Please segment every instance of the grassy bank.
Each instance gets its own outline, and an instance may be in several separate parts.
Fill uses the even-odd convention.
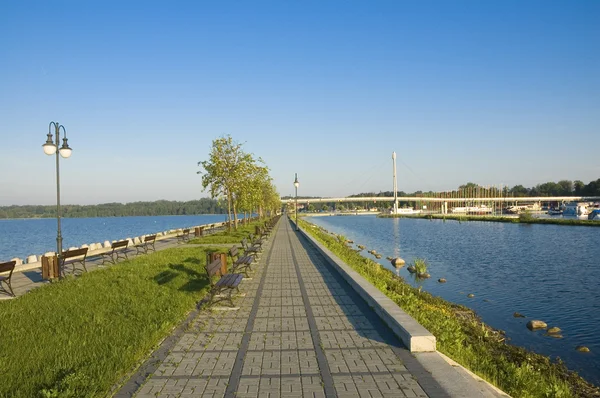
[[[69,278],[37,288],[17,299],[0,302],[0,334],[3,343],[0,352],[0,397],[61,397],[106,396],[114,385],[130,372],[177,325],[205,294],[208,282],[202,269],[205,259],[203,249],[182,247],[162,251],[123,262],[108,268],[88,273],[76,278]]]
[[[506,343],[503,333],[484,324],[474,312],[466,307],[451,303],[415,288],[379,264],[362,256],[345,244],[345,239],[338,239],[324,230],[300,219],[300,225],[345,262],[395,302],[405,311],[436,336],[439,350],[461,364],[497,386],[514,397],[600,397],[599,390],[573,372],[568,371],[562,363],[551,362],[549,358]]]
[[[511,223],[534,224],[574,225],[581,226],[585,226],[600,227],[600,222],[590,220],[547,218],[525,217],[488,216],[480,215],[466,215],[448,214],[444,215],[440,214],[416,215],[402,215],[380,214],[376,217],[385,218],[410,218],[433,219],[467,221],[481,221],[504,222]]]
[[[222,244],[235,243],[239,245],[243,239],[248,237],[250,233],[254,234],[256,226],[264,226],[264,220],[259,221],[254,221],[250,222],[246,225],[239,224],[238,229],[229,231],[227,230],[201,237],[194,238],[190,240],[190,243],[201,244],[206,244],[217,243]]]

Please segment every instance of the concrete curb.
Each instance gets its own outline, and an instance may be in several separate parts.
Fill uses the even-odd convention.
[[[396,334],[411,352],[429,352],[436,351],[436,338],[413,318],[402,310],[399,306],[340,259],[303,230],[299,229],[302,233],[330,262],[339,273]]]

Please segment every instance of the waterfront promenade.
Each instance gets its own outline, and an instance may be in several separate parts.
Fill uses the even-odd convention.
[[[284,218],[279,222],[265,245],[254,273],[240,285],[241,294],[233,300],[237,308],[217,307],[210,309],[199,306],[161,344],[122,386],[113,391],[116,397],[364,397],[483,397],[504,396],[489,387],[486,383],[477,381],[460,368],[451,366],[436,353],[410,353],[401,341],[333,267],[323,253]],[[47,282],[41,280],[40,269],[34,269],[14,274],[15,294],[20,295]],[[174,238],[157,241],[156,248],[162,250],[179,245]],[[87,268],[93,270],[99,266],[99,258],[91,258]]]
[[[16,297],[18,297],[28,292],[33,289],[49,282],[42,279],[42,273],[41,266],[38,267],[21,271],[14,271],[12,278],[12,287]],[[157,240],[155,246],[157,251],[177,246],[178,244],[177,238],[173,236],[168,238]],[[90,271],[103,267],[101,255],[89,255],[86,261],[86,268]],[[127,255],[131,258],[136,257],[136,251],[134,247],[127,250]],[[11,299],[13,298],[6,294],[0,295],[0,300]],[[110,266],[110,263],[106,263],[105,266]],[[219,246],[213,244],[212,246]]]
[[[287,220],[282,218],[265,248],[253,277],[242,282],[240,296],[235,299],[236,310],[217,309],[196,311],[173,333],[118,393],[117,397],[279,397],[400,397],[497,396],[479,387],[486,383],[476,382],[477,386],[460,386],[458,394],[448,393],[431,372],[427,370],[329,264],[316,248],[292,228]],[[460,385],[462,376],[452,373],[454,368],[448,364],[438,375],[455,378],[454,382]]]

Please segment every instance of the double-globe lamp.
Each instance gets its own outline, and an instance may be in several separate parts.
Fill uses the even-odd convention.
[[[56,122],[50,122],[49,127],[49,131],[47,135],[47,140],[43,147],[44,153],[48,155],[56,155],[56,176],[57,198],[57,253],[59,257],[62,253],[61,217],[60,198],[60,185],[59,162],[59,157],[68,158],[72,155],[72,150],[67,143],[66,130],[63,126]],[[61,128],[63,132],[63,142],[61,147],[59,148]],[[51,131],[51,130],[54,126],[54,138]]]
[[[296,224],[296,228],[297,232],[299,230],[298,223],[298,192],[299,182],[297,177],[297,173],[295,173],[295,179],[294,183],[295,189],[295,214]]]

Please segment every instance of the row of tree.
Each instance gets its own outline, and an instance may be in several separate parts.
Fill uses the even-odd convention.
[[[222,203],[214,199],[207,198],[203,198],[199,200],[187,201],[170,201],[162,200],[151,202],[111,203],[92,205],[62,205],[61,210],[62,216],[71,218],[100,217],[143,216],[178,215],[211,214],[224,214],[226,210]],[[52,218],[56,217],[56,205],[45,206],[43,205],[28,205],[24,206],[8,206],[0,207],[0,219],[11,218]]]
[[[204,189],[209,191],[212,198],[225,200],[230,227],[233,220],[234,229],[238,229],[238,213],[254,213],[262,217],[266,214],[274,213],[281,207],[281,201],[270,176],[268,168],[260,157],[256,159],[253,154],[245,152],[242,148],[243,144],[234,141],[230,135],[213,140],[208,160],[197,162],[204,168],[204,172],[199,172],[202,176],[202,184]]]

